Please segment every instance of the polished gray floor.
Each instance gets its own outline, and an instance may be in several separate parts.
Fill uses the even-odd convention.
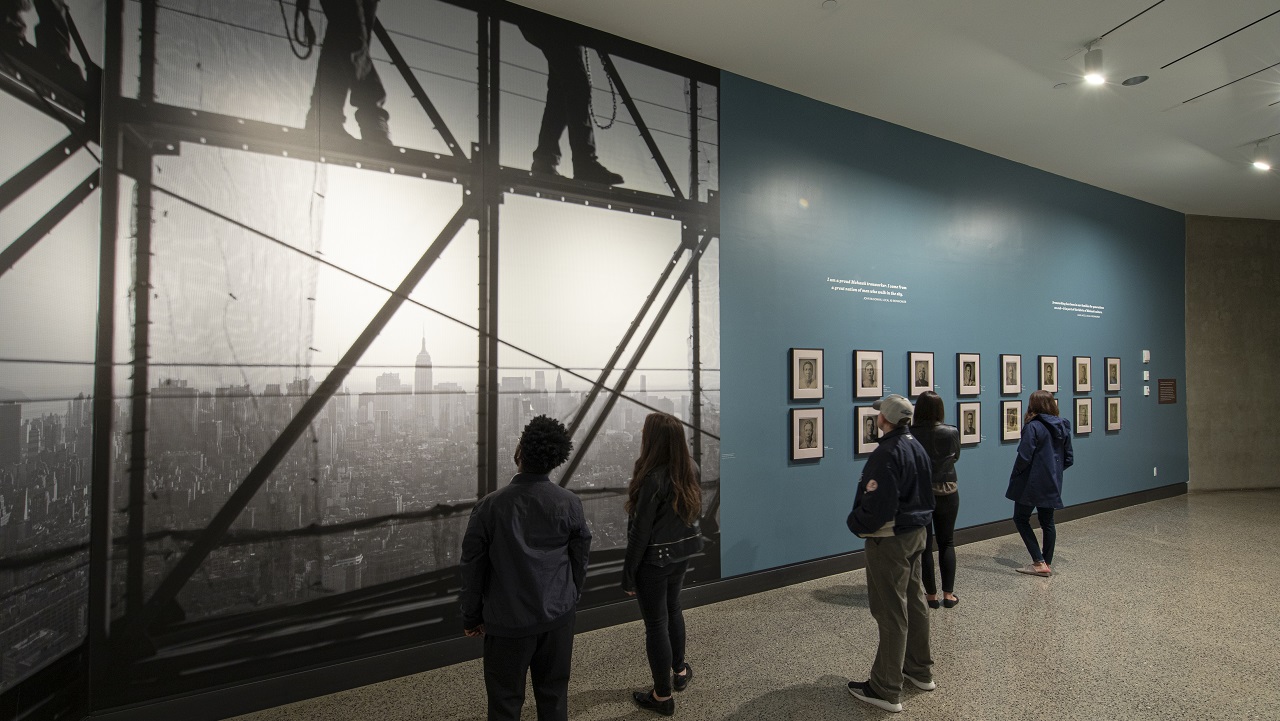
[[[937,691],[905,693],[905,719],[1280,719],[1280,564],[1277,560],[1280,490],[1183,496],[1061,524],[1053,578],[1024,577],[1012,570],[1028,560],[1016,535],[958,548],[957,608],[931,611]],[[688,611],[689,659],[697,671],[689,690],[677,697],[677,718],[752,721],[882,718],[892,716],[848,696],[846,680],[866,678],[877,637],[868,611],[864,574],[857,571]],[[484,719],[485,703],[478,660],[240,717],[240,721],[324,721],[349,719],[467,721]],[[572,720],[659,718],[630,705],[629,690],[647,687],[642,625],[633,623],[577,636],[570,706]],[[534,719],[531,695],[523,718]]]

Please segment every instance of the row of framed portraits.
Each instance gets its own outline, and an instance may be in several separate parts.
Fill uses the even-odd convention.
[[[796,400],[821,400],[824,396],[824,349],[790,348],[791,377],[791,399]],[[884,352],[879,350],[855,350],[854,355],[854,398],[878,398],[884,395]],[[933,352],[909,352],[907,356],[908,396],[914,398],[926,391],[934,389],[935,360]],[[957,397],[973,397],[981,394],[981,355],[976,353],[956,353]],[[1001,394],[1020,394],[1023,390],[1022,356],[1018,354],[1001,354],[999,358]],[[1059,356],[1040,355],[1038,361],[1036,381],[1039,389],[1057,393],[1060,389]],[[1077,394],[1093,392],[1092,356],[1073,356],[1070,383]],[[1121,388],[1120,357],[1105,357],[1104,385],[1107,392],[1119,392]]]
[[[819,459],[824,456],[824,408],[791,408],[791,460]],[[878,443],[880,434],[876,421],[879,412],[871,406],[855,407],[855,455],[870,454]],[[971,446],[980,443],[982,436],[982,403],[978,401],[962,401],[957,404],[956,425],[959,430],[961,444]],[[1000,401],[1000,436],[1003,441],[1014,441],[1020,438],[1024,422],[1023,400]],[[1073,398],[1073,425],[1076,436],[1094,432],[1093,399],[1088,397]],[[1118,395],[1105,398],[1105,417],[1102,424],[1107,432],[1120,432],[1122,424],[1121,399]]]

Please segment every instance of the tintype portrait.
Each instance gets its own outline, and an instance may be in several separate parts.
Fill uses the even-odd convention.
[[[1105,357],[1106,377],[1106,392],[1117,392],[1121,390],[1121,378],[1120,357]]]
[[[823,398],[823,361],[824,353],[823,349],[805,348],[790,348],[791,398],[795,400],[813,400]]]
[[[883,393],[883,351],[875,350],[855,350],[854,355],[854,398],[879,398]]]
[[[798,408],[790,410],[791,444],[791,460],[808,460],[823,458],[823,428],[824,408]]]
[[[862,455],[871,453],[879,442],[879,430],[877,424],[877,419],[880,412],[870,406],[860,406],[855,408],[855,454]]]
[[[1013,400],[1009,401],[1002,401],[1001,406],[1002,430],[1002,440],[1007,441],[1019,440],[1021,434],[1023,421],[1021,400]]]
[[[1022,388],[1021,367],[1021,354],[1002,354],[1000,358],[1001,376],[1001,393],[1006,394],[1019,394]]]
[[[976,353],[957,353],[957,396],[977,396],[980,392],[980,356]]]
[[[909,352],[908,357],[908,376],[910,380],[909,395],[915,397],[928,390],[933,390],[933,376],[934,354],[930,352]]]
[[[961,444],[969,445],[979,443],[981,439],[981,402],[958,402],[957,416],[959,420],[958,424]]]
[[[1075,406],[1075,434],[1084,434],[1091,433],[1092,429],[1092,398],[1076,398],[1074,402]]]
[[[1053,356],[1041,355],[1039,358],[1039,389],[1054,393],[1059,391],[1058,376],[1058,356]]]
[[[1078,393],[1084,393],[1092,391],[1091,357],[1087,356],[1075,356],[1073,360],[1074,371],[1075,391]]]

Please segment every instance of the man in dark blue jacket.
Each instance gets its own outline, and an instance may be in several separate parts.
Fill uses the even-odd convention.
[[[921,561],[926,541],[925,526],[931,522],[934,505],[930,460],[924,448],[908,430],[913,411],[910,401],[898,395],[888,395],[872,404],[880,412],[876,419],[882,437],[864,468],[847,525],[851,532],[866,539],[865,554],[869,607],[879,629],[879,645],[868,681],[848,683],[849,692],[860,700],[892,712],[902,711],[901,698],[904,677],[921,690],[934,690],[927,609],[922,586]]]
[[[518,472],[509,485],[483,498],[473,510],[463,542],[461,562],[462,586],[460,597],[465,636],[484,637],[484,667],[489,721],[518,721],[524,700],[526,672],[532,676],[538,721],[568,721],[567,700],[576,608],[586,576],[591,535],[578,496],[549,481],[548,473],[566,460],[573,445],[564,426],[555,419],[539,415],[526,426],[514,454]]]

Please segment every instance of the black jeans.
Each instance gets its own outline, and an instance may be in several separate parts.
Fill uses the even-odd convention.
[[[575,622],[571,619],[568,623],[545,633],[522,637],[497,637],[487,634],[484,638],[484,674],[488,703],[488,721],[519,721],[524,700],[526,672],[532,677],[538,721],[568,721],[567,700]]]
[[[349,92],[351,105],[355,108],[357,122],[367,122],[376,118],[387,119],[387,113],[382,107],[387,95],[372,60],[371,40],[379,0],[319,0],[326,18],[325,32],[318,60],[316,81],[314,86],[307,126],[317,123],[325,130],[339,130],[345,121],[345,106]]]
[[[940,495],[935,494],[935,506],[932,526],[926,526],[928,533],[925,552],[922,557],[922,573],[925,592],[929,595],[937,595],[935,580],[933,553],[936,544],[938,555],[938,561],[944,593],[953,593],[955,589],[955,579],[956,561],[954,545],[954,532],[959,502],[959,492]]]
[[[642,563],[637,570],[636,592],[646,630],[646,652],[654,682],[654,693],[659,696],[670,696],[672,692],[672,673],[684,669],[686,642],[685,625],[679,597],[688,564],[687,560],[663,566]]]
[[[1056,528],[1054,522],[1054,509],[1050,507],[1035,507],[1043,536],[1043,548],[1039,546],[1035,535],[1030,525],[1030,519],[1033,507],[1027,504],[1015,503],[1013,520],[1034,562],[1051,564],[1056,540]]]
[[[536,22],[521,27],[524,38],[544,53],[548,66],[547,95],[536,148],[533,154],[534,159],[555,166],[561,158],[560,137],[568,130],[569,142],[575,167],[596,159],[596,149],[593,126],[589,108],[591,89],[581,45],[556,33],[554,27],[546,27]]]

